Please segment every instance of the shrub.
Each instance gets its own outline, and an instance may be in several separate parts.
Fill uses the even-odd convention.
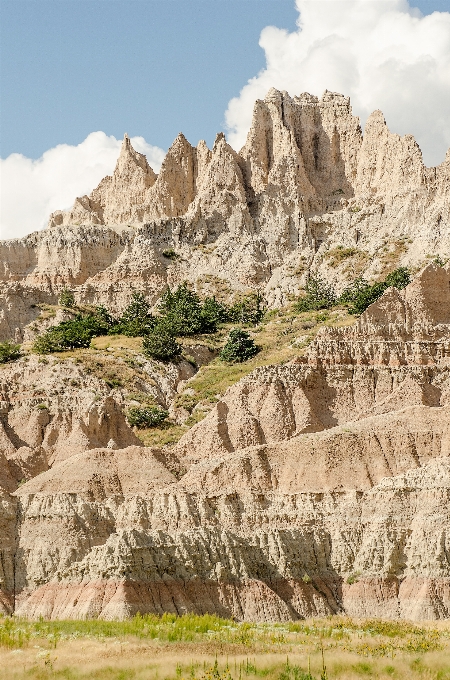
[[[411,281],[411,277],[409,271],[406,267],[401,267],[388,274],[384,282],[386,287],[395,287],[398,289],[402,289],[406,287]]]
[[[445,265],[448,261],[447,259],[445,260],[438,255],[432,261],[437,265],[440,267],[444,267]]]
[[[363,277],[359,277],[349,285],[343,292],[340,297],[339,302],[348,307],[349,312],[352,314],[360,314],[384,292],[384,287],[380,284],[370,285]]]
[[[158,360],[165,361],[169,361],[174,359],[181,354],[182,349],[172,334],[163,323],[159,323],[143,338],[143,346],[144,354],[149,357]]]
[[[379,282],[371,285],[364,279],[360,277],[344,290],[339,300],[339,302],[347,306],[348,310],[351,314],[360,315],[373,303],[380,297],[388,287],[395,287],[399,289],[403,289],[410,283],[411,279],[408,269],[404,267],[400,267],[389,274],[383,282]]]
[[[140,428],[145,428],[156,427],[168,418],[168,412],[155,406],[148,406],[146,407],[132,407],[128,409],[127,415],[127,419],[130,425]]]
[[[133,292],[130,304],[127,306],[119,320],[110,328],[110,333],[115,334],[121,334],[130,337],[140,337],[145,335],[150,332],[156,323],[155,317],[151,313],[151,308],[143,293]]]
[[[163,250],[162,253],[163,257],[167,258],[172,260],[179,259],[180,256],[176,253],[174,249],[170,248],[170,249]]]
[[[9,341],[4,341],[6,342],[0,343],[0,363],[6,363],[17,359],[21,357],[20,344],[15,344]]]
[[[98,324],[103,329],[109,333],[110,329],[116,322],[115,320],[109,312],[104,306],[97,306],[94,313],[90,315],[93,316]]]
[[[324,309],[329,309],[335,305],[337,301],[336,295],[332,286],[324,281],[320,276],[311,276],[308,281],[305,288],[307,294],[297,302],[296,307],[297,311],[302,312]]]
[[[361,573],[360,571],[356,571],[349,575],[347,579],[347,583],[350,585],[354,584],[354,583],[358,582]]]
[[[123,381],[119,378],[113,375],[112,375],[105,378],[105,383],[112,389],[120,387],[124,386],[123,385]]]
[[[202,333],[205,326],[205,321],[202,315],[202,305],[200,299],[197,294],[189,289],[185,281],[173,293],[169,288],[163,295],[158,306],[159,313],[164,320],[164,324],[173,336],[188,336]]]
[[[264,315],[266,309],[262,295],[258,293],[252,293],[246,296],[241,300],[236,303],[229,309],[228,316],[228,320],[235,323],[239,323],[245,325],[255,325],[261,321]]]
[[[92,331],[84,326],[82,322],[73,320],[75,321],[65,322],[51,329],[41,336],[36,339],[33,346],[34,351],[39,354],[45,354],[55,352],[64,351],[68,349],[88,347],[94,335]]]
[[[221,360],[230,363],[240,363],[249,359],[256,355],[259,350],[248,333],[240,329],[232,329],[227,342],[219,355]]]
[[[93,313],[84,316],[79,314],[72,320],[63,322],[55,327],[51,328],[44,334],[36,339],[33,346],[33,351],[40,354],[64,351],[69,349],[89,347],[92,338],[99,335],[108,334],[110,326],[104,313],[108,314],[104,308],[100,307]]]
[[[64,307],[70,308],[74,307],[75,301],[74,294],[69,289],[65,288],[61,291],[59,298],[59,305],[63,306]]]

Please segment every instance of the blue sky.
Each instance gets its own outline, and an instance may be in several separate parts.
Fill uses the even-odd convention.
[[[148,142],[166,149],[180,130],[194,143],[203,137],[210,145],[217,131],[224,128],[224,115],[228,102],[265,64],[264,52],[258,45],[259,33],[270,24],[294,32],[298,13],[292,0],[1,0],[1,83],[0,154],[3,159],[14,151],[36,159],[46,150],[60,143],[77,144],[96,129],[121,138],[126,130],[131,135],[143,135]],[[450,10],[450,0],[417,0],[411,4],[425,12]]]
[[[2,0],[1,41],[1,91],[3,103],[1,113],[1,157],[17,152],[35,158],[58,143],[79,144],[91,131],[98,130],[121,137],[126,130],[131,135],[142,135],[150,142],[166,149],[180,130],[194,143],[203,137],[210,145],[217,131],[223,128],[224,115],[228,102],[250,78],[264,66],[264,53],[258,45],[259,33],[269,23],[294,31],[297,14],[292,0]]]
[[[217,132],[224,129],[232,146],[238,150],[245,141],[255,100],[274,87],[294,95],[307,91],[320,97],[326,88],[350,96],[354,113],[360,117],[362,126],[373,109],[382,109],[391,132],[414,135],[421,148],[426,165],[441,164],[450,145],[450,0],[213,0],[0,0],[0,238],[13,238],[44,227],[52,210],[69,208],[76,197],[90,192],[114,167],[125,131],[157,172],[167,149],[181,130],[193,144],[204,138],[210,147]]]

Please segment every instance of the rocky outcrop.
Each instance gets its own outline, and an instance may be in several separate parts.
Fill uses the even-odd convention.
[[[13,364],[3,366],[0,372],[1,413],[0,418],[0,445],[3,452],[12,462],[18,481],[29,478],[36,465],[46,469],[55,462],[79,452],[100,446],[120,448],[139,442],[127,422],[122,410],[105,382],[84,372],[82,366],[72,361],[39,360],[36,356],[23,358]],[[31,464],[31,471],[26,470]]]
[[[202,140],[195,148],[180,133],[169,150],[157,177],[143,156],[134,150],[126,134],[113,176],[106,177],[90,195],[77,198],[72,209],[51,214],[48,229],[19,240],[0,242],[0,338],[22,338],[23,328],[37,316],[35,304],[55,303],[63,286],[73,287],[78,303],[106,304],[115,312],[127,305],[133,288],[141,290],[155,303],[165,287],[188,280],[200,290],[227,295],[250,288],[263,291],[270,306],[280,306],[304,284],[308,271],[318,271],[340,288],[360,272],[372,279],[400,264],[422,267],[425,256],[446,255],[450,248],[450,157],[437,168],[425,168],[419,147],[411,136],[400,137],[390,132],[379,110],[370,116],[363,135],[347,97],[326,91],[321,99],[305,93],[296,98],[272,89],[263,101],[257,101],[246,144],[238,154],[219,133],[211,151]],[[346,256],[336,260],[331,255],[339,246]],[[166,258],[164,252],[174,250],[178,257]]]
[[[203,141],[194,148],[180,133],[167,154],[158,177],[125,136],[116,168],[90,195],[78,198],[70,211],[53,213],[47,229],[20,240],[0,241],[0,339],[31,340],[34,334],[61,319],[41,312],[56,302],[62,288],[71,287],[79,304],[104,304],[115,314],[125,307],[133,290],[141,290],[153,304],[166,286],[188,280],[199,290],[227,297],[249,288],[262,290],[270,306],[279,306],[304,283],[309,272],[319,272],[339,288],[361,272],[372,279],[402,263],[423,271],[405,290],[388,289],[350,328],[328,328],[318,335],[305,355],[286,365],[260,367],[228,390],[207,415],[173,446],[162,450],[143,448],[124,416],[125,395],[117,383],[103,379],[109,361],[96,355],[99,372],[69,357],[41,359],[29,355],[0,368],[0,611],[31,617],[124,617],[137,612],[212,612],[241,619],[270,621],[336,613],[431,619],[450,617],[450,267],[422,266],[427,255],[447,255],[450,249],[450,155],[438,168],[425,168],[415,139],[391,134],[380,111],[371,115],[363,133],[346,97],[326,91],[321,99],[271,90],[264,101],[256,101],[252,126],[243,150],[235,152],[220,133],[210,151]],[[139,355],[139,370],[126,378],[134,388],[167,409],[195,369],[185,361],[163,367]],[[118,353],[116,366],[127,363]]]
[[[430,264],[403,292],[387,291],[351,328],[326,330],[311,346],[305,359],[281,366],[260,368],[229,389],[222,400],[170,450],[147,449],[137,445],[109,448],[103,443],[85,445],[85,450],[67,455],[68,447],[60,439],[44,471],[31,448],[18,448],[1,458],[1,607],[27,617],[70,618],[122,618],[138,612],[212,612],[242,620],[275,621],[330,614],[437,619],[450,617],[450,385],[448,296],[450,271]],[[27,482],[17,487],[17,466],[28,469]]]
[[[181,439],[176,448],[180,458],[194,462],[258,444],[270,444],[311,432],[317,432],[376,414],[387,413],[410,406],[440,407],[450,403],[450,270],[431,264],[404,290],[390,289],[360,317],[356,325],[351,327],[323,329],[309,348],[305,358],[286,365],[259,368],[230,388],[206,418],[195,426]]]
[[[116,484],[107,485],[94,481],[83,490],[66,482],[59,494],[48,476],[46,485],[30,482],[18,491],[22,521],[18,549],[17,612],[25,616],[54,618],[87,617],[122,618],[138,612],[213,612],[242,619],[270,621],[345,612],[351,615],[418,618],[448,618],[450,578],[447,553],[448,499],[450,484],[449,459],[440,457],[410,472],[385,479],[360,492],[347,477],[346,488],[316,492],[261,489],[239,476],[239,488],[217,490],[215,484],[205,484],[199,491],[172,483],[164,489],[124,496]]]
[[[111,372],[128,366],[122,356],[104,356],[112,353],[98,351],[95,363],[98,375],[94,374],[92,364],[85,365],[80,358],[39,357],[35,355],[27,355],[15,362],[0,366],[0,450],[8,459],[10,469],[18,482],[31,478],[54,464],[79,453],[99,447],[118,449],[141,443],[127,422],[124,412],[126,392],[120,385],[115,387],[108,378]],[[168,409],[177,394],[177,384],[192,377],[196,369],[186,360],[167,365],[150,360],[135,351],[128,360],[137,366],[137,371],[130,371],[130,379],[135,390],[148,396],[154,403]],[[198,358],[199,364],[208,360],[206,347],[203,352],[194,346],[189,350]]]

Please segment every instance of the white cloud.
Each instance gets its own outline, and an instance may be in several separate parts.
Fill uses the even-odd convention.
[[[450,12],[436,12],[425,17],[416,9],[412,9],[406,0],[295,0],[299,13],[298,30],[292,33],[273,27],[262,30],[259,43],[266,55],[266,67],[243,88],[238,98],[230,100],[226,115],[230,143],[237,149],[243,145],[251,120],[254,101],[263,97],[271,87],[288,91],[292,96],[305,91],[320,96],[325,89],[340,92],[351,97],[353,111],[364,121],[373,110],[382,109],[391,130],[399,134],[413,133],[421,147],[426,165],[435,165],[442,162],[450,143]]]
[[[91,133],[83,142],[76,146],[62,144],[45,152],[41,158],[34,160],[19,154],[12,154],[5,159],[0,159],[0,237],[4,239],[20,237],[45,226],[50,213],[55,210],[69,208],[77,197],[91,192],[105,175],[112,174],[121,146],[121,141],[100,131]],[[136,150],[145,154],[150,165],[157,173],[165,154],[163,150],[147,143],[143,137],[135,137],[130,140]]]

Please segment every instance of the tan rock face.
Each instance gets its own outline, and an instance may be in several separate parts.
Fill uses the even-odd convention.
[[[68,493],[71,483],[65,485],[66,493],[46,493],[31,482],[20,489],[22,525],[18,548],[20,563],[16,597],[18,614],[36,617],[123,617],[137,612],[214,612],[243,619],[280,620],[345,611],[354,615],[420,618],[448,617],[449,574],[444,527],[448,527],[449,459],[440,457],[414,471],[386,479],[363,492],[351,489],[351,480],[341,491],[294,492],[251,489],[239,476],[239,492],[207,485],[198,491],[172,484],[158,491],[126,498],[120,493],[98,500]]]
[[[307,359],[284,366],[261,368],[229,389],[222,401],[169,452],[124,445],[118,450],[90,445],[69,457],[62,441],[44,470],[36,447],[15,448],[9,418],[5,425],[2,446],[8,450],[0,462],[2,553],[1,607],[27,617],[72,618],[96,617],[121,618],[140,612],[213,612],[243,620],[275,621],[335,613],[415,619],[447,618],[450,613],[450,367],[447,349],[450,338],[447,307],[449,272],[432,264],[400,294],[390,290],[362,316],[358,325],[343,330],[327,329],[311,347]],[[177,458],[181,478],[177,480],[164,463]],[[29,470],[28,481],[17,488],[17,469]],[[49,428],[45,415],[38,414],[42,428]],[[9,413],[6,401],[2,413]]]
[[[318,335],[305,357],[286,365],[261,367],[229,389],[205,419],[188,431],[174,448],[158,451],[143,448],[126,422],[121,395],[71,361],[50,359],[48,365],[31,356],[0,368],[0,611],[32,617],[124,617],[138,612],[212,612],[241,619],[271,621],[342,612],[358,616],[441,618],[450,617],[450,269],[431,264],[403,291],[390,289],[349,329],[329,329]],[[195,148],[180,134],[168,152],[158,177],[126,137],[114,172],[89,195],[77,199],[71,211],[53,213],[47,230],[0,244],[0,338],[32,339],[41,303],[54,304],[62,287],[71,286],[79,303],[104,304],[116,313],[126,305],[133,289],[142,290],[153,303],[168,285],[213,279],[229,290],[260,289],[271,306],[278,306],[303,283],[307,270],[318,272],[339,287],[356,275],[355,263],[369,278],[400,264],[417,265],[428,255],[450,252],[450,155],[439,168],[425,168],[415,140],[390,133],[380,111],[370,116],[363,135],[346,97],[327,91],[320,100],[306,93],[297,98],[271,89],[264,101],[256,101],[252,126],[245,146],[238,154],[219,133],[211,151],[202,141]],[[186,362],[157,369],[143,362],[143,388],[168,408],[179,384],[193,374]],[[333,267],[326,253],[339,245],[349,250],[351,259]],[[167,248],[176,250],[176,260],[163,256]]]
[[[363,135],[347,97],[326,91],[321,99],[305,93],[296,98],[272,89],[263,101],[256,101],[252,125],[244,148],[237,154],[220,133],[211,151],[203,141],[194,148],[181,133],[168,151],[158,177],[125,137],[115,171],[88,196],[77,198],[71,211],[58,211],[49,218],[49,229],[20,240],[0,242],[0,338],[22,338],[23,328],[37,316],[32,304],[57,302],[58,293],[65,285],[74,288],[78,302],[107,304],[116,312],[128,304],[131,288],[140,289],[155,303],[165,286],[188,280],[195,284],[206,277],[213,277],[232,290],[262,289],[270,305],[279,306],[304,283],[307,270],[318,271],[340,288],[358,272],[373,276],[400,264],[419,266],[427,255],[446,255],[450,248],[450,156],[438,168],[425,168],[419,147],[411,136],[400,137],[390,132],[379,110],[369,118]],[[341,245],[351,254],[336,267],[326,253]],[[180,255],[176,261],[165,258],[162,253],[171,247]]]

